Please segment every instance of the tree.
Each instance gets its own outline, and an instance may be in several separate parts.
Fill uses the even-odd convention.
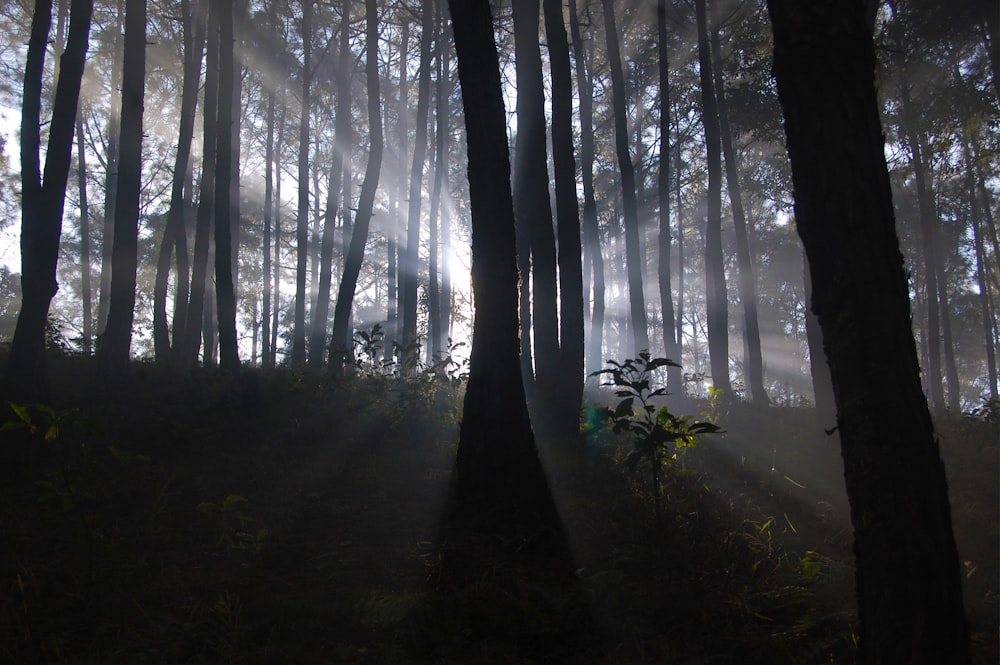
[[[112,264],[113,235],[118,178],[118,161],[120,129],[122,59],[121,55],[124,12],[124,0],[116,0],[116,24],[113,34],[112,58],[113,62],[110,78],[111,99],[107,127],[107,154],[105,160],[106,171],[101,259],[101,270],[99,292],[97,331],[99,336],[103,334],[107,319],[109,305]]]
[[[639,226],[634,167],[631,159],[627,126],[624,77],[613,0],[602,0],[609,61],[611,71],[616,151],[621,178],[628,287],[634,352],[649,350],[648,330],[642,280],[644,269],[641,263],[639,240]]]
[[[310,107],[311,82],[313,74],[311,56],[313,0],[303,0],[300,27],[302,41],[303,57],[301,69],[301,111],[299,123],[298,160],[298,185],[296,235],[296,282],[294,308],[293,337],[291,359],[292,365],[304,365],[306,360],[306,295],[307,264],[309,253],[309,187]]]
[[[377,19],[378,15],[376,0],[366,0],[366,66],[368,115],[370,139],[368,164],[361,190],[357,213],[335,307],[332,337],[329,346],[329,364],[332,371],[341,366],[344,360],[344,352],[350,348],[349,322],[358,277],[362,263],[380,175],[384,148],[378,64],[378,50],[379,36]]]
[[[552,503],[535,447],[518,361],[518,298],[513,201],[510,186],[510,167],[505,115],[490,6],[488,0],[449,0],[466,122],[468,173],[472,213],[472,278],[475,306],[472,352],[456,465],[455,509],[483,523],[552,519],[554,513],[543,510]]]
[[[875,52],[863,3],[824,2],[803,4],[792,0],[768,0],[774,32],[774,71],[784,118],[795,193],[795,221],[808,257],[813,289],[812,307],[819,319],[834,386],[847,489],[855,532],[861,651],[865,663],[969,663],[969,643],[962,602],[960,568],[953,537],[945,475],[921,383],[912,329],[907,283],[897,237],[874,80]]]
[[[22,266],[22,302],[17,321],[4,381],[8,396],[24,401],[38,399],[46,390],[43,363],[46,325],[50,303],[57,290],[56,271],[64,201],[71,162],[73,135],[93,8],[92,0],[73,0],[69,32],[60,68],[43,174],[39,161],[41,101],[45,51],[51,20],[51,0],[37,0],[34,8],[24,76],[21,130],[22,202],[21,256]]]
[[[142,162],[142,131],[145,76],[146,0],[126,0],[119,170],[116,196],[111,280],[108,317],[98,351],[98,371],[105,377],[111,378],[125,376],[129,370],[131,341],[136,295],[136,274],[138,266],[138,236]]]

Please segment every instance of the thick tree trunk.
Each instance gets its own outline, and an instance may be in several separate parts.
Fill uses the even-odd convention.
[[[602,351],[605,304],[604,262],[600,244],[600,234],[597,217],[597,207],[594,192],[593,166],[594,162],[593,101],[592,81],[588,68],[588,62],[580,29],[580,23],[576,6],[577,0],[570,0],[569,5],[570,24],[576,68],[577,87],[579,92],[580,121],[581,125],[580,150],[581,171],[584,199],[582,228],[585,246],[592,269],[592,301],[589,339],[586,354],[586,368],[588,373],[599,370],[603,365]]]
[[[51,21],[51,0],[38,0],[33,15],[24,77],[21,134],[22,194],[21,260],[22,303],[15,330],[4,380],[6,396],[24,403],[44,398],[46,389],[43,362],[47,319],[50,302],[57,290],[56,272],[64,202],[72,158],[73,135],[78,113],[78,102],[87,49],[93,5],[91,0],[73,0],[67,47],[62,55],[43,174],[40,165],[40,117],[45,48]]]
[[[783,109],[795,191],[797,226],[808,256],[813,288],[812,306],[819,319],[835,390],[847,488],[855,534],[862,662],[948,664],[969,663],[969,642],[962,602],[960,568],[952,531],[946,479],[921,382],[911,324],[907,282],[896,233],[874,78],[875,52],[862,5],[836,2],[801,3],[796,0],[769,0],[774,36],[774,72]]]
[[[214,210],[217,134],[217,112],[219,100],[219,26],[218,3],[208,2],[209,8],[207,18],[204,98],[202,166],[199,185],[199,203],[196,214],[196,223],[193,253],[191,286],[187,312],[184,347],[180,361],[183,366],[192,367],[197,364],[203,333],[212,223]],[[205,358],[209,356],[209,350],[205,349]]]
[[[581,229],[576,188],[576,165],[574,155],[572,116],[573,93],[569,51],[561,0],[543,0],[545,31],[548,44],[552,84],[552,136],[557,220],[560,312],[559,386],[556,403],[557,429],[572,437],[578,435],[580,411],[582,406],[584,370],[584,327]]]
[[[658,55],[660,110],[659,117],[659,132],[660,136],[657,192],[659,207],[658,250],[658,285],[663,321],[664,355],[679,365],[667,368],[667,388],[673,394],[683,396],[681,360],[674,328],[675,313],[671,285],[671,235],[670,212],[671,170],[670,155],[670,98],[667,19],[667,0],[657,0],[657,51]]]
[[[320,256],[319,279],[316,304],[312,317],[309,350],[309,365],[315,368],[320,367],[332,349],[350,349],[350,341],[335,337],[328,345],[327,338],[335,229],[338,210],[337,201],[341,191],[345,157],[350,158],[351,145],[347,137],[351,130],[351,106],[350,83],[352,75],[353,60],[350,48],[350,0],[345,0],[342,4],[339,63],[337,67],[337,97],[334,153],[332,158],[327,208],[324,217]],[[345,256],[345,272],[347,260]]]
[[[475,310],[472,351],[456,467],[455,506],[460,515],[468,516],[483,524],[520,522],[529,526],[551,523],[555,517],[545,480],[534,444],[518,362],[518,297],[514,218],[505,116],[491,14],[488,0],[449,0],[466,121],[469,166],[468,171],[472,212],[472,276]]]
[[[121,122],[120,154],[112,260],[112,274],[108,318],[98,355],[98,369],[101,375],[108,378],[120,377],[129,373],[130,349],[136,292],[138,256],[139,203],[141,184],[143,106],[145,74],[146,0],[127,0],[126,4]]]
[[[369,157],[359,199],[358,209],[341,280],[335,308],[332,337],[329,347],[329,367],[333,371],[342,367],[347,358],[347,352],[351,351],[349,322],[358,277],[364,257],[381,169],[383,150],[383,134],[378,63],[378,9],[376,0],[366,0],[366,70],[368,103]]]
[[[121,35],[123,31],[124,7],[124,0],[117,0],[115,14],[117,23],[114,34],[112,65],[110,88],[109,114],[107,130],[105,195],[104,200],[104,214],[102,228],[101,271],[100,278],[97,328],[98,337],[103,335],[108,313],[112,267],[113,234],[115,215],[115,203],[117,196],[120,126],[122,59]]]
[[[733,215],[739,271],[739,290],[743,313],[746,373],[746,382],[752,402],[765,406],[770,403],[764,385],[762,356],[757,304],[757,294],[749,241],[749,226],[743,203],[743,196],[739,176],[739,157],[736,150],[729,121],[722,66],[720,28],[718,23],[712,26],[711,39],[712,60],[721,142],[725,160],[726,178]]]
[[[702,112],[707,158],[708,179],[705,260],[706,286],[706,317],[711,375],[713,387],[727,393],[731,393],[728,350],[728,303],[721,231],[721,152],[719,119],[713,79],[705,0],[696,0],[695,5],[698,35],[698,46]]]
[[[837,411],[830,370],[823,346],[823,338],[819,323],[812,307],[812,288],[808,260],[803,256],[805,305],[805,328],[807,341],[816,415],[819,425],[826,431],[833,431],[836,427]]]
[[[307,296],[306,289],[309,252],[309,157],[310,135],[310,98],[312,73],[311,51],[313,0],[303,0],[300,28],[303,45],[301,108],[299,124],[298,159],[298,186],[296,236],[296,280],[291,361],[292,366],[303,366],[306,361],[306,306]]]
[[[234,162],[233,140],[234,136],[233,126],[237,114],[234,108],[234,79],[236,72],[234,53],[233,0],[219,0],[220,10],[219,104],[217,126],[217,146],[215,210],[215,261],[219,354],[220,368],[230,373],[237,374],[240,367],[237,342],[236,321],[236,303],[233,265],[236,259],[232,245],[234,209],[232,190],[234,172],[238,170],[238,162]]]
[[[153,297],[153,328],[154,358],[160,363],[167,361],[171,353],[170,338],[166,307],[168,285],[172,254],[175,246],[178,252],[177,289],[182,281],[180,271],[182,260],[179,254],[187,252],[187,235],[185,226],[186,202],[184,191],[191,179],[190,150],[194,133],[196,104],[200,81],[203,34],[201,27],[203,14],[198,8],[192,12],[190,0],[181,0],[184,67],[181,97],[181,109],[177,148],[175,156],[170,202],[165,230],[159,247]],[[173,323],[175,339],[182,339],[183,329],[175,318]]]
[[[611,72],[617,159],[622,180],[622,197],[630,311],[633,334],[633,347],[626,355],[649,349],[648,329],[642,279],[643,267],[641,263],[638,211],[634,170],[629,149],[629,137],[627,125],[625,86],[613,0],[602,0],[609,61]]]

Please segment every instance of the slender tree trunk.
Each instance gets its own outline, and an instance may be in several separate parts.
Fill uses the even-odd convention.
[[[204,95],[202,166],[199,185],[199,203],[197,208],[190,294],[187,312],[184,348],[181,360],[182,365],[192,367],[196,365],[203,334],[212,223],[214,209],[217,138],[217,112],[219,100],[219,26],[218,3],[208,2],[206,55]],[[208,358],[210,349],[205,349],[204,357]]]
[[[395,356],[395,348],[400,339],[400,329],[399,312],[402,284],[404,278],[402,274],[403,253],[404,249],[400,246],[403,226],[402,212],[404,193],[404,179],[397,174],[394,191],[396,199],[392,226],[387,243],[388,301],[387,306],[387,327],[385,339],[385,360],[390,363]],[[408,131],[407,129],[408,101],[409,23],[405,18],[401,20],[401,33],[399,55],[399,78],[396,133],[397,139],[396,169],[398,174],[405,173],[407,166]]]
[[[302,0],[301,33],[303,44],[301,107],[298,148],[298,198],[296,232],[296,282],[291,360],[293,366],[305,365],[306,359],[306,290],[309,249],[309,157],[310,135],[310,99],[312,72],[311,52],[313,0]]]
[[[973,234],[977,280],[984,337],[990,398],[996,400],[1000,395],[1000,383],[998,377],[994,331],[994,316],[991,299],[991,286],[986,276],[985,253],[980,229],[981,225],[978,198],[973,170],[973,156],[970,149],[968,137],[963,137],[963,151],[965,158],[965,177],[969,200],[969,221]]]
[[[234,58],[234,37],[233,0],[220,0],[219,99],[217,130],[217,146],[215,210],[215,261],[219,354],[220,368],[234,374],[239,373],[240,363],[238,352],[236,325],[236,305],[233,266],[235,259],[232,242],[234,210],[232,192],[233,174],[238,168],[238,162],[234,163],[233,140],[233,126],[237,114],[234,108],[234,80],[236,73]]]
[[[874,85],[875,51],[862,3],[801,3],[796,0],[768,0],[774,32],[774,72],[784,116],[796,200],[795,220],[808,256],[813,288],[813,308],[819,318],[835,391],[847,489],[855,535],[861,659],[865,663],[962,664],[970,662],[968,632],[963,609],[960,567],[953,536],[945,475],[921,383],[912,328],[906,276],[896,233],[877,97]]]
[[[146,0],[126,0],[119,174],[117,192],[112,261],[112,273],[108,318],[98,356],[98,370],[101,375],[108,378],[121,377],[128,373],[130,361],[130,349],[136,292],[138,256],[139,203],[141,184],[143,103],[145,76]]]
[[[262,335],[261,346],[261,363],[263,367],[273,367],[270,338],[272,272],[271,255],[271,237],[273,198],[274,127],[275,117],[275,95],[273,90],[269,90],[267,96],[267,132],[265,150],[265,181],[262,242],[263,276],[263,286],[261,320]]]
[[[45,396],[46,380],[43,367],[46,325],[50,302],[57,290],[56,272],[64,202],[72,158],[73,134],[78,114],[78,104],[93,8],[92,0],[73,0],[67,46],[61,58],[60,75],[57,82],[43,174],[40,165],[40,117],[45,48],[51,21],[51,0],[37,0],[33,15],[24,77],[21,133],[22,195],[21,259],[22,300],[4,379],[6,397],[28,403]]]
[[[362,186],[353,230],[341,280],[334,315],[332,339],[329,346],[329,366],[332,371],[341,369],[350,351],[350,317],[358,277],[364,257],[381,169],[383,150],[383,132],[378,64],[378,9],[376,0],[366,0],[366,65],[368,120],[370,137],[368,162]]]
[[[90,214],[87,187],[87,171],[85,147],[83,138],[84,134],[83,115],[82,109],[77,113],[76,126],[76,131],[78,166],[78,182],[80,209],[80,223],[79,228],[80,238],[81,294],[83,313],[82,347],[85,354],[90,355],[93,350],[94,329],[92,308]]]
[[[707,155],[708,185],[705,261],[706,281],[706,315],[710,363],[713,387],[731,394],[728,351],[728,305],[721,230],[721,153],[719,120],[713,80],[706,11],[706,0],[696,0],[695,4],[697,24],[700,80],[703,110],[702,115]]]
[[[663,321],[664,355],[679,365],[681,360],[674,328],[675,315],[671,285],[671,233],[670,210],[671,171],[670,154],[670,98],[667,19],[667,0],[657,0],[657,44],[659,71],[659,95],[660,99],[659,132],[660,136],[658,182],[659,223],[658,236],[658,284]],[[680,366],[667,368],[667,388],[674,394],[683,396],[682,371]]]
[[[629,150],[629,136],[627,126],[625,87],[615,15],[614,0],[602,0],[609,60],[611,72],[617,158],[622,182],[622,197],[630,310],[633,333],[633,351],[638,352],[649,349],[648,329],[642,280],[643,267],[640,259],[639,226],[634,169]]]
[[[271,366],[277,365],[277,347],[281,308],[281,291],[280,287],[282,274],[281,265],[281,224],[282,220],[281,205],[281,189],[280,166],[279,169],[279,176],[276,180],[275,189],[275,212],[274,227],[273,294],[273,310],[271,334]],[[283,88],[282,95],[282,108],[277,143],[276,152],[280,157],[281,151],[284,123],[286,114],[285,93]]]
[[[117,197],[120,125],[122,61],[122,38],[124,13],[124,0],[116,0],[116,23],[110,86],[109,117],[107,129],[106,176],[102,233],[101,268],[97,324],[99,337],[103,335],[108,313],[112,267],[113,238],[115,215],[115,202]]]
[[[422,10],[422,17],[418,82],[418,93],[412,165],[410,172],[407,222],[406,245],[400,267],[402,311],[402,342],[404,350],[403,366],[406,372],[414,370],[419,354],[417,331],[417,298],[420,267],[419,249],[420,241],[420,223],[424,161],[426,157],[430,86],[430,69],[433,40],[433,13],[426,2]]]
[[[681,135],[679,122],[675,131],[676,140],[675,145],[674,189],[676,205],[678,262],[677,271],[678,278],[677,285],[677,307],[676,320],[677,362],[681,365],[683,356],[683,342],[685,279],[685,269],[683,200],[681,189]],[[682,394],[686,394],[686,388],[682,388]],[[677,110],[675,105],[675,117],[678,117]]]
[[[333,339],[328,345],[327,337],[335,230],[338,209],[337,202],[340,193],[344,171],[345,155],[349,160],[351,147],[346,135],[350,132],[351,114],[350,84],[352,73],[353,60],[350,48],[350,7],[349,0],[342,2],[342,18],[340,36],[340,54],[337,69],[337,98],[334,153],[332,158],[328,199],[322,234],[319,281],[316,305],[312,317],[312,327],[309,348],[309,365],[316,368],[320,367],[332,348],[337,345],[338,350],[350,350],[349,340]],[[343,349],[339,349],[340,343],[344,344]],[[345,237],[347,232],[345,224]]]
[[[452,284],[450,259],[451,253],[451,222],[450,218],[451,200],[450,176],[451,116],[449,96],[452,92],[450,54],[452,47],[447,22],[442,15],[442,24],[439,38],[442,44],[438,54],[442,59],[437,91],[438,148],[440,152],[441,175],[444,193],[440,208],[440,299],[441,306],[440,342],[442,351],[449,351],[450,333],[452,314]],[[445,0],[438,0],[443,14],[446,6]]]
[[[170,355],[170,337],[166,307],[168,284],[172,254],[175,247],[178,253],[178,264],[176,288],[180,286],[180,253],[187,254],[186,210],[184,190],[190,181],[190,150],[194,132],[196,104],[200,80],[203,34],[200,28],[202,13],[197,7],[192,11],[190,0],[182,0],[181,6],[183,37],[184,68],[181,97],[181,110],[177,148],[175,156],[170,202],[164,234],[159,247],[153,297],[153,330],[154,356],[157,362],[162,363],[168,360]],[[178,322],[174,320],[175,339],[180,339]]]
[[[739,176],[739,156],[736,150],[729,121],[722,66],[720,35],[720,27],[717,22],[712,28],[711,37],[712,62],[720,131],[721,143],[725,159],[726,178],[733,215],[739,271],[739,289],[743,312],[746,358],[746,378],[751,400],[756,404],[765,406],[770,403],[764,386],[762,353],[757,304],[757,294],[749,241],[749,226],[743,203],[743,196]],[[715,16],[719,15],[716,8]]]
[[[581,34],[576,0],[570,0],[569,5],[570,26],[576,65],[577,88],[579,92],[580,120],[581,124],[580,151],[581,171],[584,197],[582,229],[586,248],[592,268],[592,291],[593,303],[591,311],[589,346],[586,352],[586,367],[588,372],[598,371],[603,365],[602,351],[605,304],[604,262],[601,250],[594,185],[593,167],[594,161],[593,102],[593,89],[586,52]]]
[[[552,84],[552,137],[557,219],[560,313],[559,390],[557,427],[571,437],[579,433],[579,418],[583,395],[584,361],[584,323],[581,228],[576,188],[576,165],[574,156],[572,107],[573,103],[572,77],[568,43],[561,0],[544,0],[545,33],[548,43]]]

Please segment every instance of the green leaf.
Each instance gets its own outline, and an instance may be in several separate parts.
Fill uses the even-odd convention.
[[[20,419],[23,422],[29,425],[31,424],[31,419],[27,409],[27,407],[12,402],[8,402],[9,406]]]
[[[31,425],[18,421],[9,421],[0,425],[0,431],[4,431],[18,429],[25,429]]]

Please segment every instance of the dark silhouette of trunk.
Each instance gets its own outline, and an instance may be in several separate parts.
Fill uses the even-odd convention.
[[[491,14],[488,0],[449,0],[466,121],[469,186],[472,211],[472,277],[475,313],[470,369],[457,455],[454,506],[459,516],[466,516],[482,525],[523,525],[529,528],[556,523],[557,519],[535,448],[518,361],[518,294],[514,219],[505,115]]]
[[[121,119],[120,153],[112,259],[112,274],[108,317],[98,355],[98,371],[103,377],[112,378],[127,375],[130,361],[130,349],[136,290],[138,254],[139,201],[141,185],[141,160],[143,107],[145,73],[146,1],[142,0],[126,0]]]
[[[306,289],[309,252],[309,162],[310,132],[310,100],[312,72],[311,53],[313,0],[303,0],[300,28],[303,45],[303,62],[301,70],[301,110],[299,126],[298,157],[298,188],[296,232],[296,280],[291,361],[292,366],[303,366],[306,361],[306,306],[307,296]]]
[[[549,196],[542,63],[539,42],[540,4],[538,0],[515,0],[512,4],[517,88],[517,132],[514,156],[513,195],[516,223],[524,228],[527,236],[531,270],[531,286],[530,301],[532,305],[530,328],[522,325],[522,335],[533,333],[534,379],[540,395],[554,395],[559,369],[559,332],[557,294],[557,261],[552,211]],[[525,380],[531,383],[530,365]],[[521,256],[522,270],[528,257]]]
[[[327,327],[329,311],[335,229],[338,210],[337,200],[341,190],[345,156],[350,157],[351,146],[347,136],[350,131],[351,117],[350,83],[352,74],[353,60],[350,48],[350,35],[349,0],[342,2],[342,19],[340,35],[340,54],[337,69],[337,99],[335,129],[335,143],[331,166],[328,200],[322,231],[319,276],[316,305],[312,315],[309,351],[309,365],[318,369],[332,349],[336,348],[340,351],[350,349],[350,342],[336,337],[327,345]],[[347,260],[345,256],[345,272]]]
[[[670,98],[667,20],[667,0],[657,0],[657,46],[659,73],[659,95],[660,99],[659,130],[660,137],[657,191],[659,209],[658,250],[658,284],[663,321],[664,355],[679,365],[681,360],[674,327],[675,314],[671,286],[671,243],[670,200],[671,181],[670,138]],[[678,366],[667,367],[667,389],[675,395],[683,396],[682,369]]]
[[[202,336],[203,362],[206,367],[217,365],[217,340],[216,336],[217,326],[216,288],[207,288],[206,292],[205,303],[202,314]],[[215,245],[214,240],[210,243],[209,258],[209,265],[215,266]]]
[[[875,50],[862,3],[801,3],[796,0],[768,0],[774,35],[774,71],[784,118],[795,193],[795,220],[808,256],[813,288],[812,306],[820,322],[835,391],[847,489],[855,535],[861,662],[873,663],[969,664],[970,660],[967,626],[963,611],[960,568],[953,536],[945,475],[921,383],[911,323],[907,281],[896,232],[877,96],[874,85]]]
[[[581,126],[580,147],[580,158],[584,200],[582,229],[585,247],[592,270],[592,290],[593,304],[591,310],[589,342],[586,352],[586,368],[588,372],[598,371],[603,365],[602,351],[605,304],[604,262],[601,250],[594,186],[593,167],[595,153],[593,127],[593,88],[588,66],[589,61],[584,47],[576,4],[578,0],[569,0],[569,18],[576,69],[577,87],[579,94],[579,109]]]
[[[543,0],[543,7],[552,81],[552,138],[557,220],[560,312],[560,343],[558,372],[560,383],[557,394],[556,427],[570,436],[578,435],[580,411],[582,405],[584,369],[584,324],[581,229],[576,188],[576,169],[573,140],[573,94],[569,50],[561,0]]]
[[[712,62],[717,103],[721,143],[725,160],[726,178],[733,215],[739,271],[739,290],[743,313],[746,374],[746,382],[751,401],[759,405],[769,405],[769,399],[764,386],[761,341],[758,318],[756,286],[749,241],[749,225],[743,205],[743,196],[739,176],[739,156],[736,150],[729,121],[722,66],[719,20],[712,27],[711,40]],[[719,17],[717,8],[714,16]]]
[[[441,241],[440,282],[440,342],[442,351],[449,351],[450,333],[452,310],[452,285],[450,259],[451,253],[450,186],[446,186],[450,179],[450,147],[451,115],[449,99],[452,87],[450,75],[451,67],[449,57],[452,47],[447,25],[444,15],[446,1],[438,0],[442,14],[442,23],[439,38],[442,44],[440,49],[441,65],[437,91],[438,147],[440,154],[440,166],[444,189],[444,199],[440,206],[440,237]]]
[[[448,118],[446,112],[446,101],[444,55],[447,45],[443,37],[443,1],[435,0],[435,28],[437,44],[436,56],[435,115],[435,156],[434,177],[431,195],[429,226],[429,271],[428,303],[429,325],[428,356],[429,364],[440,358],[446,349],[447,325],[443,310],[443,304],[440,275],[441,260],[440,241],[441,193],[448,165],[447,154],[447,144]]]
[[[82,108],[77,112],[76,131],[78,166],[78,180],[80,215],[79,231],[80,235],[81,295],[83,314],[82,344],[83,352],[87,355],[91,355],[93,348],[94,331],[92,306],[90,217],[87,184],[87,171],[85,147],[83,138],[84,132]]]
[[[123,63],[121,37],[123,30],[124,8],[124,0],[117,0],[115,14],[117,23],[114,34],[112,66],[110,86],[109,116],[107,129],[105,197],[102,231],[101,269],[100,280],[97,325],[98,336],[103,335],[108,313],[112,267],[113,233],[115,214],[115,203],[117,195],[120,125],[122,61]]]
[[[262,242],[263,276],[263,285],[261,319],[262,338],[261,343],[261,364],[265,367],[273,367],[273,359],[271,352],[270,330],[271,326],[271,291],[272,287],[271,238],[273,198],[273,182],[275,105],[275,95],[273,90],[269,90],[267,96],[267,105],[265,159],[265,181]]]
[[[823,346],[823,338],[819,323],[812,307],[812,288],[808,260],[805,256],[803,262],[804,273],[805,315],[805,326],[807,341],[817,421],[825,431],[833,431],[836,427],[837,411],[830,370]]]
[[[984,337],[988,379],[988,388],[991,399],[996,400],[1000,395],[1000,381],[998,377],[994,331],[995,318],[992,300],[992,288],[986,275],[988,269],[985,262],[985,251],[982,239],[980,209],[973,166],[974,156],[970,147],[968,136],[963,136],[963,154],[965,158],[965,184],[968,192],[969,210],[969,221],[973,234],[977,282],[979,290],[982,324]]]
[[[678,277],[677,288],[676,337],[677,343],[677,361],[679,365],[683,356],[683,335],[684,313],[685,278],[684,225],[681,188],[681,137],[679,123],[675,133],[675,150],[674,189],[676,205],[677,233],[677,246],[678,258],[677,273]],[[682,388],[682,394],[686,394],[686,388]],[[675,118],[677,109],[675,105]]]
[[[419,68],[418,73],[418,94],[414,135],[414,147],[410,177],[405,249],[400,267],[402,330],[401,339],[405,355],[401,360],[406,372],[414,371],[419,354],[417,332],[417,300],[420,266],[419,248],[420,240],[420,224],[424,162],[426,157],[430,88],[430,70],[433,40],[433,13],[425,2],[422,13]]]
[[[187,311],[184,347],[180,362],[189,368],[196,365],[203,335],[204,319],[213,213],[215,209],[215,189],[217,134],[217,112],[219,100],[219,27],[218,2],[208,2],[209,7],[207,16],[203,127],[202,167],[199,184],[199,202],[196,215],[190,294]],[[208,358],[209,350],[205,349],[204,357]]]
[[[648,330],[643,289],[643,268],[640,251],[638,209],[634,169],[630,156],[625,87],[615,15],[614,0],[602,0],[609,61],[611,72],[617,161],[621,175],[623,220],[626,249],[626,260],[631,321],[634,347],[625,355],[649,349]]]
[[[232,242],[234,209],[232,191],[234,173],[238,168],[238,162],[234,163],[233,138],[233,126],[237,114],[234,108],[234,78],[236,74],[234,59],[234,40],[233,0],[219,0],[220,9],[219,90],[217,145],[215,212],[215,260],[219,355],[220,368],[234,374],[239,372],[240,364],[237,344],[236,321],[236,305],[233,266],[235,259]]]
[[[406,119],[408,112],[408,94],[409,22],[404,18],[402,22],[399,55],[399,96],[397,108],[397,121],[396,134],[397,140],[396,161],[397,175],[393,192],[396,204],[392,208],[393,214],[391,227],[387,240],[387,259],[388,287],[387,318],[384,355],[386,361],[391,363],[395,355],[395,347],[399,340],[399,303],[403,278],[401,274],[402,262],[400,241],[403,224],[402,211],[404,192],[403,179],[398,175],[405,172],[407,164],[408,133]]]
[[[167,361],[170,355],[170,336],[166,308],[168,284],[172,255],[175,248],[178,256],[175,288],[179,291],[181,282],[187,283],[187,278],[181,279],[181,267],[186,264],[187,245],[185,188],[189,185],[192,171],[190,167],[190,150],[194,132],[196,104],[200,80],[203,35],[201,26],[203,14],[196,1],[196,11],[192,11],[190,0],[181,0],[184,67],[181,97],[181,108],[177,148],[175,156],[170,202],[164,233],[159,247],[153,297],[153,328],[154,358],[160,363]],[[184,325],[175,319],[173,323],[175,339],[182,339]]]
[[[698,48],[702,112],[707,158],[708,181],[705,261],[706,283],[706,317],[710,365],[713,387],[727,394],[731,392],[728,351],[728,305],[721,230],[721,152],[719,118],[712,74],[711,53],[706,13],[706,0],[696,0],[695,5],[698,36]]]
[[[370,140],[369,145],[369,157],[362,186],[353,230],[344,264],[344,273],[340,283],[334,315],[332,339],[329,346],[329,365],[331,370],[339,370],[347,359],[347,354],[352,351],[349,325],[354,295],[361,266],[363,261],[381,168],[383,152],[383,135],[378,64],[378,10],[376,0],[366,0],[366,65],[368,120]]]
[[[38,0],[35,5],[31,26],[23,85],[20,157],[22,169],[21,283],[22,299],[4,379],[6,396],[24,403],[43,398],[47,392],[43,365],[47,319],[50,303],[57,290],[56,272],[64,202],[72,158],[73,135],[78,113],[78,104],[93,8],[91,0],[73,0],[66,50],[62,54],[43,173],[39,159],[41,101],[45,51],[51,20],[51,0]]]

